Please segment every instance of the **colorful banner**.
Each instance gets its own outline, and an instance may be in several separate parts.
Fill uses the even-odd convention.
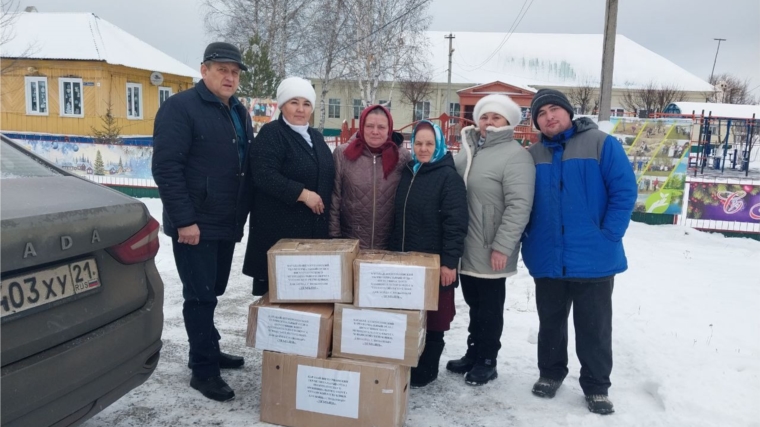
[[[756,185],[726,184],[720,183],[691,182],[688,197],[687,218],[692,219],[751,223],[755,224],[760,223],[760,186]]]
[[[152,146],[98,144],[86,142],[52,141],[13,138],[16,142],[36,155],[53,163],[63,169],[102,184],[138,187],[156,187],[152,177],[151,163],[153,150]]]
[[[661,214],[680,214],[682,210],[683,196],[692,128],[692,121],[680,119],[644,119],[621,117],[610,119],[615,125],[611,133],[620,143],[628,156],[630,164],[636,176],[638,188],[638,196],[634,211]]]

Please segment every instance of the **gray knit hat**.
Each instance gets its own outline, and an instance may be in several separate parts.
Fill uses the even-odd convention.
[[[566,110],[569,113],[571,121],[574,116],[574,109],[566,96],[562,92],[552,89],[540,89],[534,97],[531,103],[531,114],[534,125],[539,131],[540,129],[536,119],[539,111],[543,106],[551,104],[556,105]]]

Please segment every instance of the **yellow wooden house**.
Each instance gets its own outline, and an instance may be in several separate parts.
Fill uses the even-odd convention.
[[[199,71],[169,56],[94,14],[80,13],[47,13],[25,12],[17,14],[13,22],[12,40],[2,46],[0,62],[0,130],[6,133],[21,134],[45,134],[84,137],[93,136],[93,128],[101,130],[109,108],[122,136],[147,137],[152,136],[155,117],[161,103],[171,95],[190,88],[201,77]]]

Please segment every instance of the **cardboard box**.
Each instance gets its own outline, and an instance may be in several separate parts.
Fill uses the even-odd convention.
[[[334,304],[290,304],[270,303],[268,293],[249,306],[249,316],[246,340],[246,345],[259,349],[322,358],[328,357],[331,347],[332,339]]]
[[[410,367],[344,359],[317,359],[264,351],[262,361],[262,391],[260,405],[260,421],[292,427],[402,427],[406,419]]]
[[[416,367],[425,345],[426,323],[426,316],[425,311],[392,310],[361,308],[343,304],[335,304],[335,314],[333,340],[333,357],[347,358],[397,364],[412,367]]]
[[[359,250],[359,240],[336,239],[332,240],[310,240],[282,239],[268,251],[269,281],[270,302],[351,302],[353,297],[352,275],[353,261]]]
[[[354,261],[354,305],[358,307],[437,311],[440,279],[440,262],[438,254],[430,254],[413,252],[361,251]]]

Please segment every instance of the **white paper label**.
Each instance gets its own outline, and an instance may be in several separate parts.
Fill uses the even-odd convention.
[[[341,300],[341,255],[276,255],[276,264],[277,299],[282,300],[328,300]]]
[[[359,306],[364,307],[424,310],[425,273],[425,267],[388,264],[360,263]]]
[[[407,315],[369,310],[344,309],[342,316],[341,347],[339,351],[343,353],[354,354],[403,360],[405,355],[405,339],[407,323]]]
[[[319,342],[320,318],[319,314],[302,312],[291,310],[267,307],[260,307],[258,311],[255,348],[266,350],[312,357],[317,357]]]
[[[359,408],[360,372],[341,371],[332,369],[298,365],[296,393],[296,409],[306,411],[357,419]]]

